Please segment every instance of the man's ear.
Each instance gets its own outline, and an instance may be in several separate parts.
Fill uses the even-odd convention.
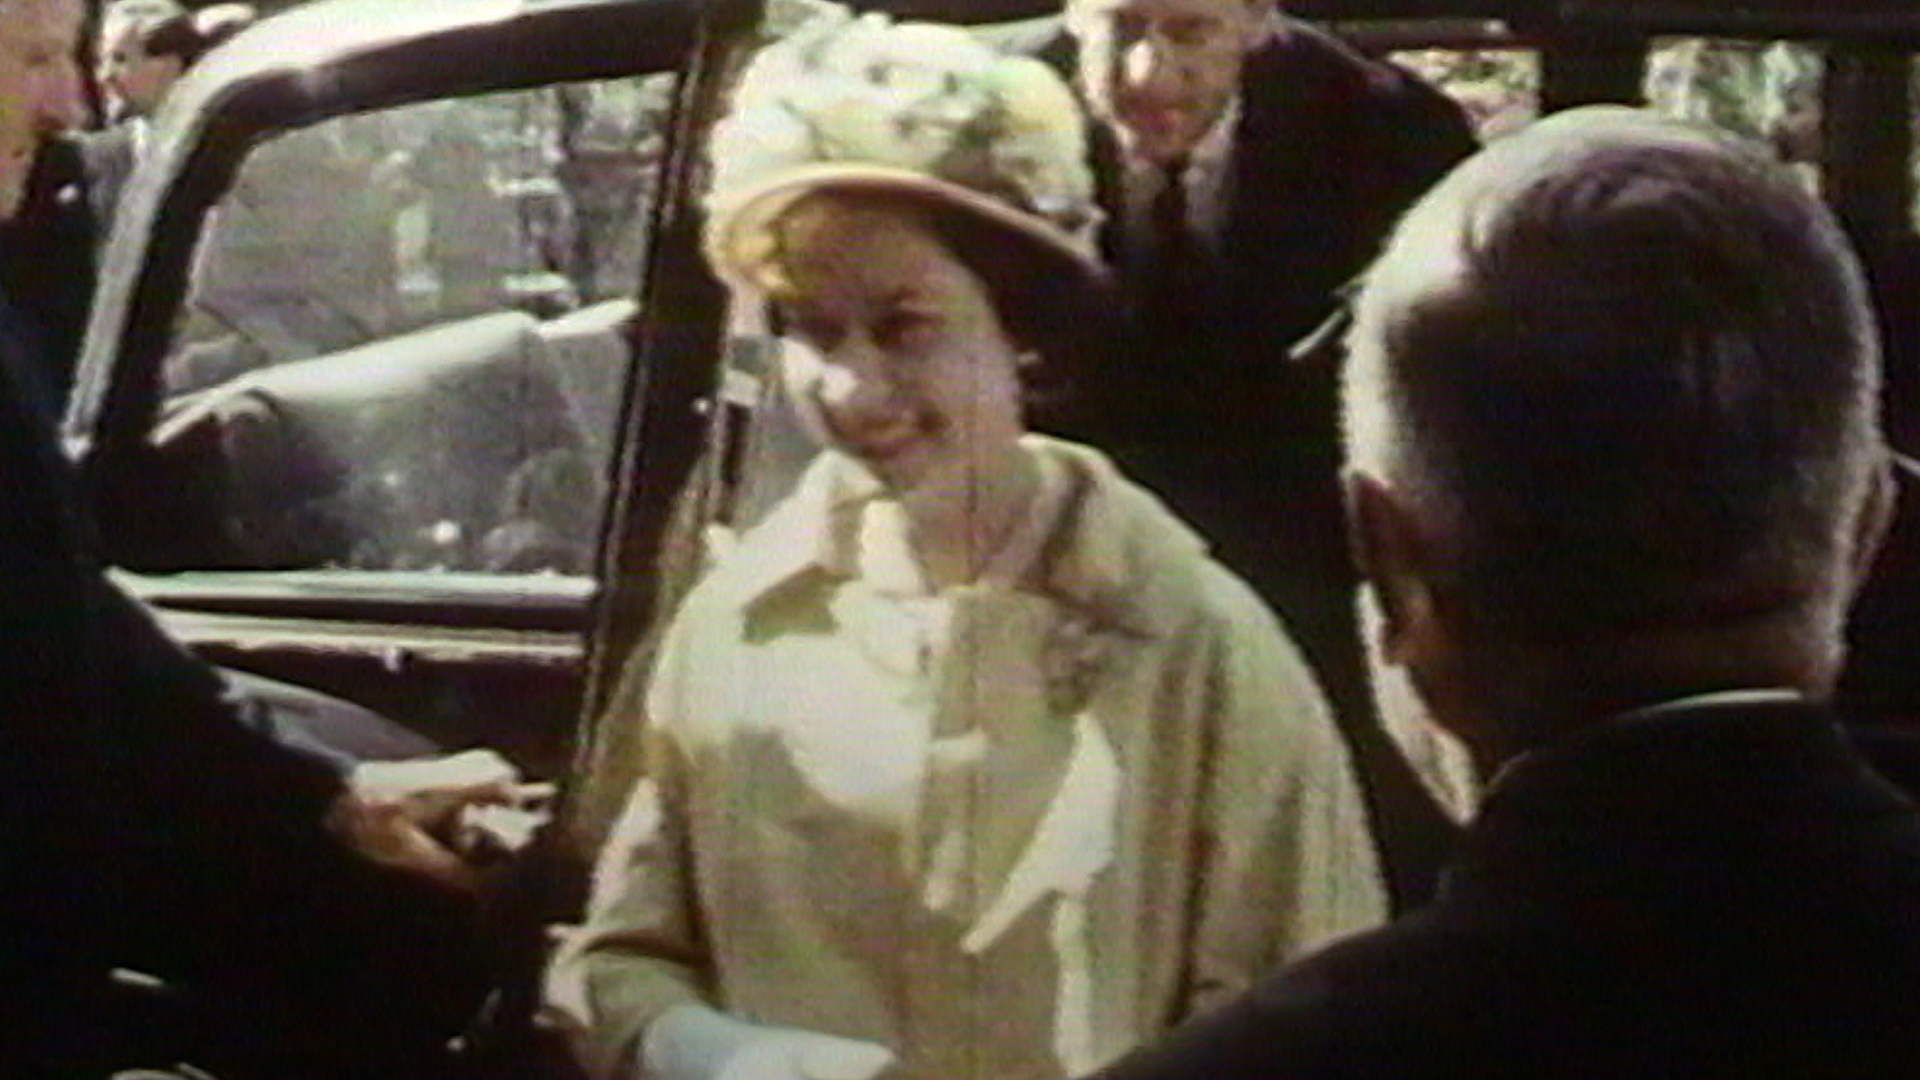
[[[1386,662],[1401,666],[1414,666],[1437,655],[1443,646],[1444,628],[1429,578],[1430,546],[1419,523],[1401,497],[1388,485],[1369,474],[1351,469],[1344,474],[1343,483],[1350,548],[1362,578],[1372,585],[1381,611],[1379,650]]]
[[[1887,462],[1875,470],[1868,494],[1855,525],[1852,540],[1852,555],[1849,566],[1852,576],[1849,584],[1853,593],[1857,594],[1871,575],[1874,565],[1889,531],[1897,508],[1899,486],[1894,473],[1901,465],[1889,453]]]

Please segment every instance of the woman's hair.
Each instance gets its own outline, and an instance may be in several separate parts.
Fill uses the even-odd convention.
[[[1037,353],[1042,363],[1023,374],[1030,395],[1045,399],[1067,392],[1072,381],[1085,373],[1112,344],[1113,316],[1117,306],[1108,280],[1091,277],[1081,264],[1054,249],[951,204],[926,200],[928,226],[952,255],[983,282],[1004,329],[1020,345]]]

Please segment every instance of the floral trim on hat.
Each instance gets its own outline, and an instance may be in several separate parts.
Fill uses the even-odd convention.
[[[944,183],[999,202],[1063,233],[1062,242],[1087,251],[1097,218],[1083,122],[1077,102],[1058,75],[1034,58],[1004,54],[959,28],[928,23],[895,23],[882,14],[833,9],[755,56],[742,76],[727,116],[716,125],[712,141],[713,180],[709,198],[710,227],[723,232],[731,215],[802,170],[831,183],[831,164],[861,167],[870,187],[876,170],[899,170],[901,187],[936,191]]]

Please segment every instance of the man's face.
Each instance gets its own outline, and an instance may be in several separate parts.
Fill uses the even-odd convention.
[[[13,217],[40,141],[48,134],[80,125],[85,119],[80,77],[74,56],[84,16],[83,0],[0,0],[0,221]]]
[[[1067,24],[1079,41],[1079,81],[1095,116],[1113,126],[1129,154],[1162,166],[1187,157],[1220,117],[1237,90],[1247,54],[1261,41],[1271,5],[1263,0],[1067,0]]]

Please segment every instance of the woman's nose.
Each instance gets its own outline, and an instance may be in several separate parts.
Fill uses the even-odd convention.
[[[1121,54],[1121,72],[1126,85],[1134,90],[1159,89],[1177,80],[1177,72],[1163,43],[1154,34],[1147,34],[1127,45]]]
[[[879,351],[863,339],[851,336],[823,357],[817,392],[822,406],[833,413],[837,422],[858,422],[866,418],[884,415],[892,410],[896,389]]]
[[[888,390],[878,369],[861,357],[844,355],[851,350],[840,349],[824,362],[820,380],[820,395],[823,402],[837,408],[858,408],[883,402],[888,395]]]

